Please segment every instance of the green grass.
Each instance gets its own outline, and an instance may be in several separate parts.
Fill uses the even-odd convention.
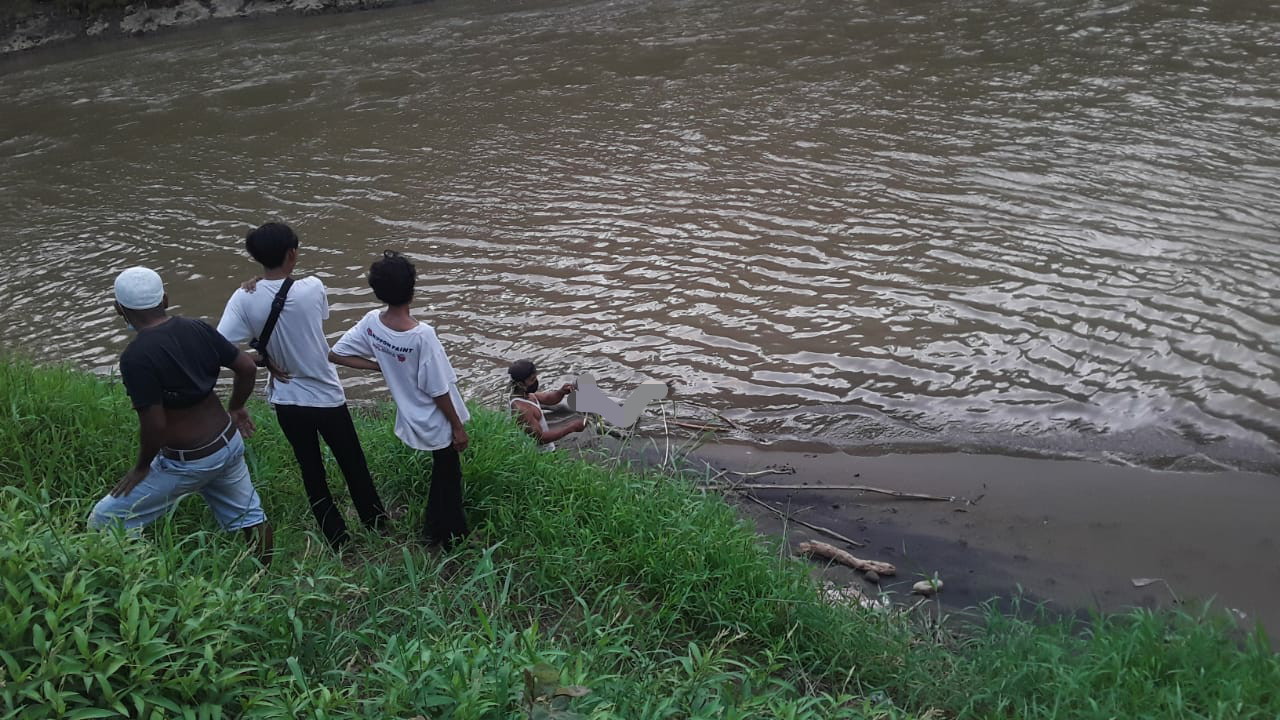
[[[83,16],[110,10],[122,10],[131,4],[139,4],[139,0],[9,0],[0,12],[15,17],[26,16],[39,11],[45,11],[76,16]],[[152,7],[165,7],[178,4],[179,0],[147,0],[146,5]]]
[[[392,539],[362,535],[339,557],[317,536],[289,450],[267,408],[253,407],[260,431],[249,443],[251,470],[277,532],[277,557],[266,571],[250,558],[239,537],[219,533],[199,499],[190,500],[142,541],[84,529],[90,507],[127,467],[135,451],[134,417],[118,385],[85,374],[10,361],[0,368],[0,681],[0,718],[92,717],[485,718],[877,718],[881,717],[1274,718],[1280,715],[1280,662],[1260,635],[1239,639],[1225,620],[1204,615],[1132,613],[1077,623],[1042,616],[1034,623],[991,612],[985,624],[962,635],[924,633],[910,618],[833,607],[821,601],[802,564],[784,558],[719,500],[703,498],[680,478],[608,468],[541,452],[502,414],[475,409],[464,466],[468,506],[478,543],[446,556],[433,555],[412,541],[426,491],[429,458],[401,446],[384,415],[361,416],[357,424],[384,501],[411,508]],[[532,697],[548,695],[556,684],[591,688],[587,696],[530,703],[527,669],[535,669]]]

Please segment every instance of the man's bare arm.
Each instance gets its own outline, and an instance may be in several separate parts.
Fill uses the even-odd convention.
[[[139,453],[134,469],[145,473],[150,467],[152,461],[164,445],[167,429],[167,419],[162,404],[156,404],[137,410],[139,422],[139,438],[140,442]]]
[[[228,404],[228,413],[236,424],[242,436],[247,439],[253,435],[255,428],[246,408],[245,404],[252,393],[256,381],[257,367],[247,353],[240,351],[236,358],[229,367],[234,373],[233,389]]]
[[[452,445],[459,452],[465,450],[469,444],[469,439],[454,405],[448,392],[432,398],[436,405],[444,414],[448,420],[452,429]]]
[[[162,405],[156,404],[137,409],[139,424],[139,453],[135,465],[119,480],[110,493],[114,497],[126,496],[140,482],[148,475],[152,461],[163,446],[167,429],[167,419]]]
[[[517,405],[520,419],[528,432],[541,444],[551,443],[573,433],[586,429],[586,420],[582,417],[577,417],[549,427],[545,432],[541,429],[537,410],[527,404],[521,403]]]
[[[330,351],[328,357],[329,361],[335,364],[355,369],[381,371],[380,365],[376,362],[362,357],[340,355]]]
[[[554,405],[564,399],[567,395],[573,391],[573,386],[569,384],[565,384],[560,388],[532,394],[532,398],[540,404],[545,406]]]
[[[539,433],[541,443],[546,443],[553,442],[576,432],[583,431],[586,427],[586,419],[583,417],[577,417],[554,425],[550,425],[546,433]]]

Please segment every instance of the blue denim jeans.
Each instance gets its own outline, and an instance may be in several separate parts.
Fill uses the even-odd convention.
[[[244,442],[237,431],[226,447],[204,458],[183,462],[169,459],[160,454],[152,461],[149,474],[124,497],[105,496],[95,506],[89,518],[90,527],[100,527],[118,519],[131,531],[144,526],[172,511],[183,498],[194,493],[199,493],[212,510],[223,530],[233,531],[255,526],[267,520],[244,460]]]

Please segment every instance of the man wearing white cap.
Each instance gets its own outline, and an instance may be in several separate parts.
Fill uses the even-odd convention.
[[[256,364],[205,322],[166,314],[168,302],[160,276],[150,269],[135,266],[120,273],[115,280],[115,309],[138,334],[120,356],[120,376],[139,418],[140,449],[137,462],[95,506],[88,522],[96,528],[117,520],[133,531],[167,514],[186,494],[199,493],[209,505],[223,530],[242,531],[256,545],[260,559],[269,562],[273,541],[272,532],[244,461],[244,445],[241,435],[250,436],[254,428],[244,404],[255,386]],[[236,373],[227,411],[213,390],[222,366]]]

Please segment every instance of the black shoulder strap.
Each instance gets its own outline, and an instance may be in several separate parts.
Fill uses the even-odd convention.
[[[259,337],[254,339],[250,344],[264,360],[268,357],[267,346],[285,304],[288,292],[294,282],[293,278],[286,278],[273,299],[270,313]]]

